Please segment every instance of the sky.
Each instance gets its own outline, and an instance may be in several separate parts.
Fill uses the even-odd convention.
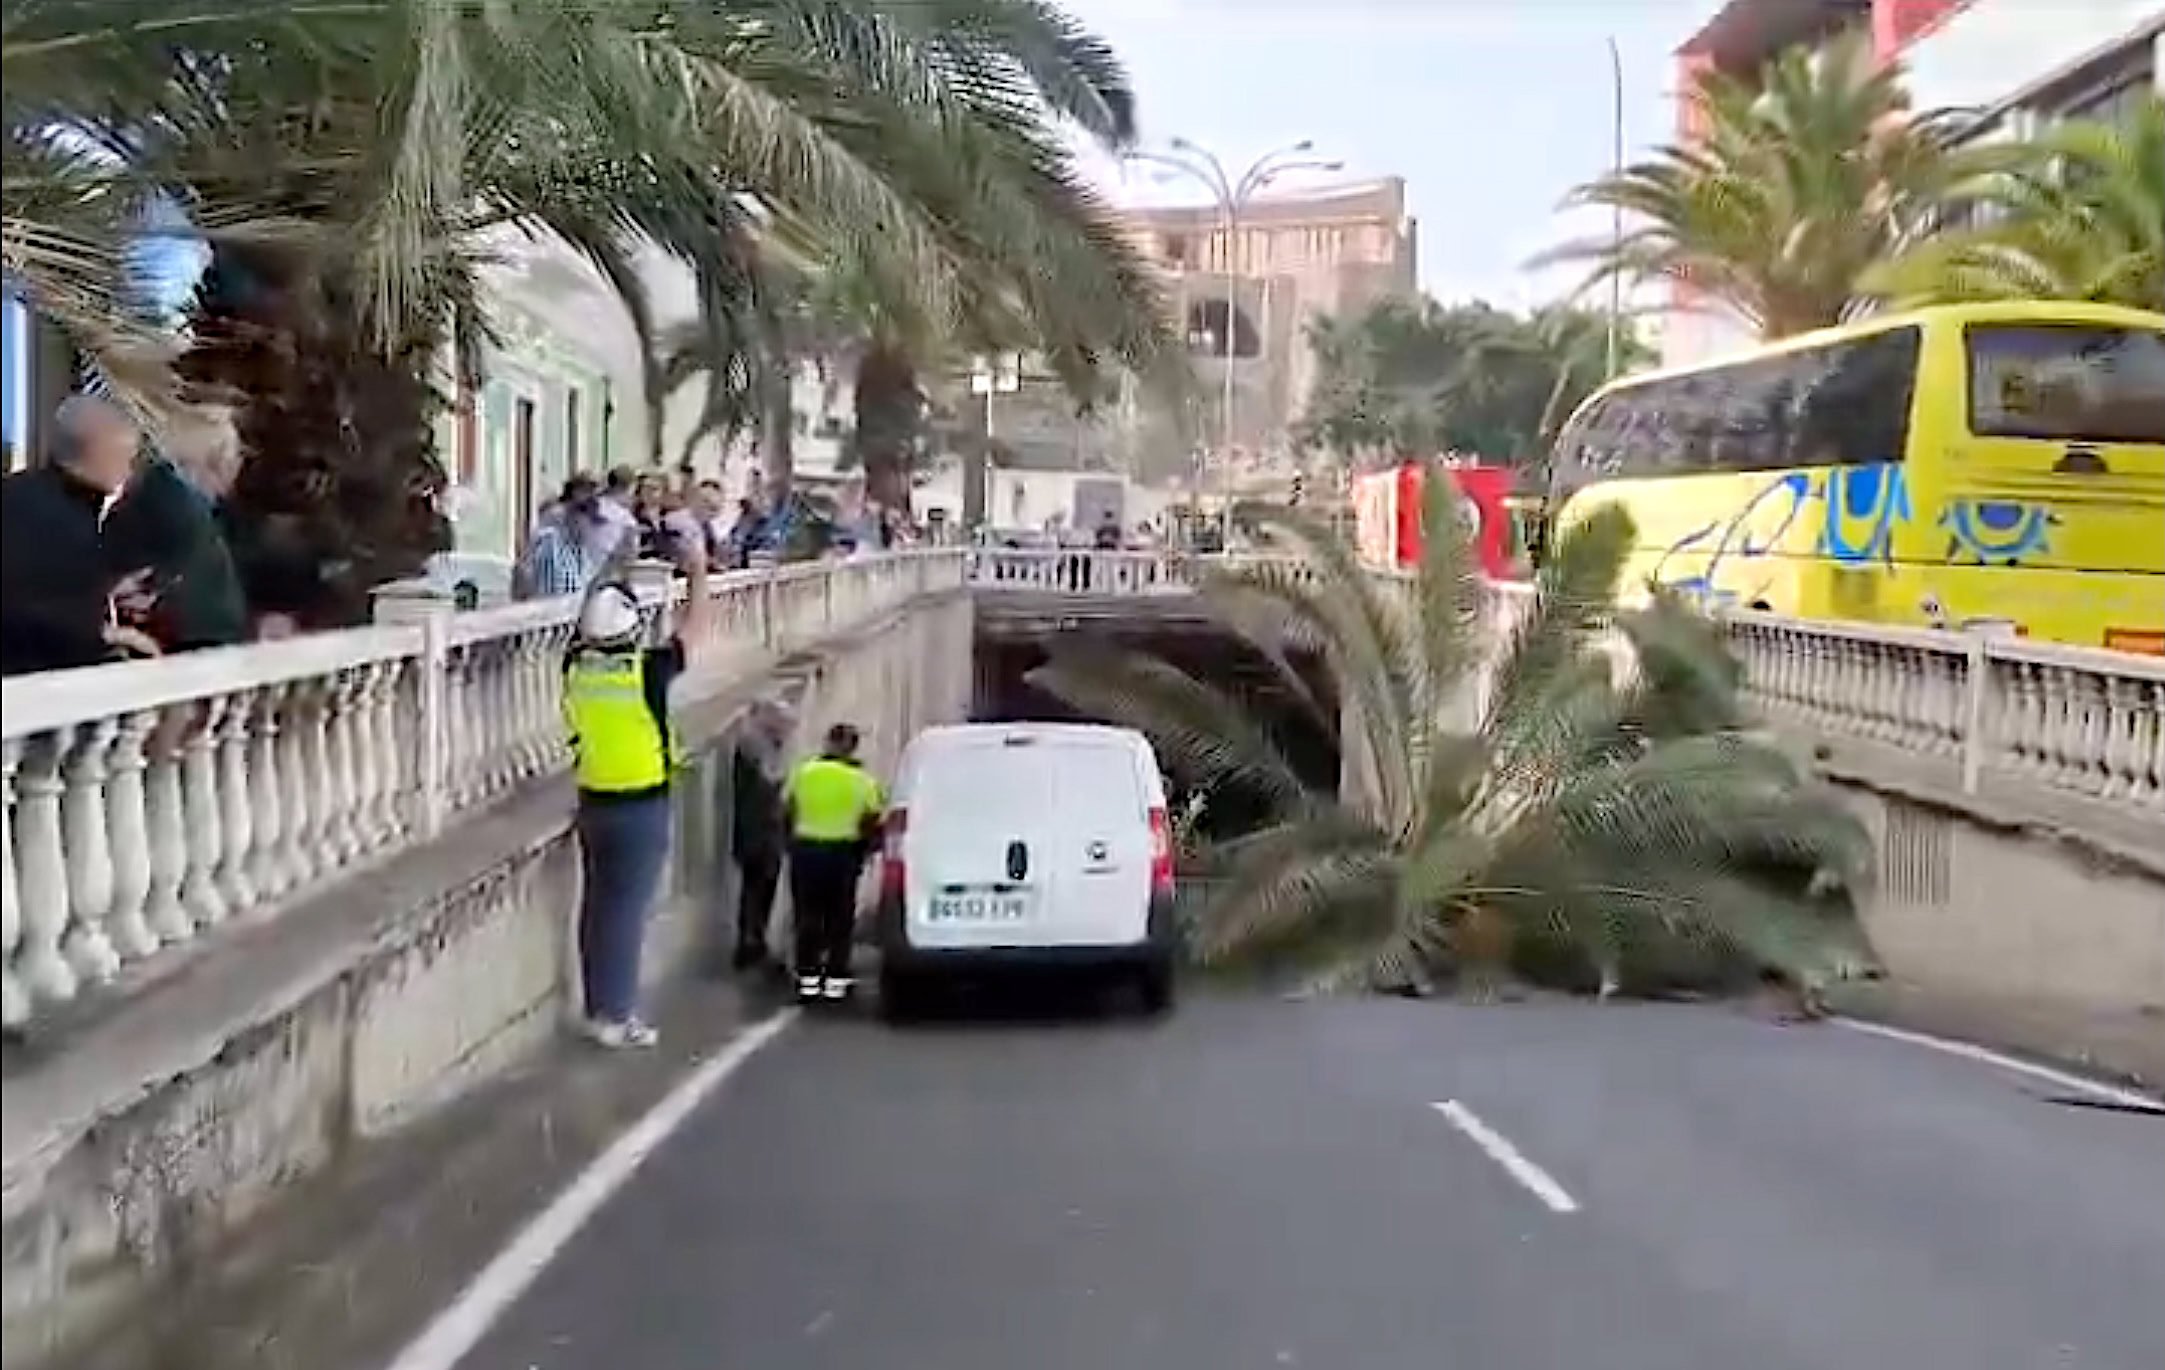
[[[1561,241],[1606,231],[1606,213],[1560,216],[1557,205],[1572,186],[1603,173],[1611,158],[1613,86],[1607,40],[1614,37],[1622,62],[1626,153],[1665,141],[1674,130],[1674,51],[1717,7],[1716,0],[1066,0],[1065,8],[1108,40],[1126,64],[1138,95],[1145,146],[1160,147],[1177,135],[1211,150],[1236,172],[1262,153],[1308,138],[1317,156],[1346,162],[1345,177],[1404,176],[1418,229],[1422,286],[1442,301],[1481,298],[1518,309],[1567,293],[1584,275],[1577,267],[1527,273],[1526,260]],[[1175,203],[1198,198],[1192,183],[1152,184],[1152,173],[1093,156],[1092,170],[1125,204]]]

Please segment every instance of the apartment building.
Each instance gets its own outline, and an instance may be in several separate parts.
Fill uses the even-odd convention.
[[[1246,461],[1279,453],[1314,381],[1315,362],[1307,343],[1307,324],[1317,316],[1361,309],[1382,298],[1411,296],[1417,290],[1415,222],[1407,211],[1404,179],[1388,178],[1267,194],[1244,206],[1236,234],[1230,233],[1218,206],[1191,206],[1130,211],[1129,217],[1146,250],[1164,271],[1197,361],[1198,374],[1214,397],[1223,379],[1229,329],[1236,401],[1232,448]],[[1219,408],[1213,403],[1198,414],[1197,434],[1210,452],[1221,449]]]

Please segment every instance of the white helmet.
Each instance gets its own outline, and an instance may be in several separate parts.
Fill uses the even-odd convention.
[[[578,623],[578,633],[583,640],[598,645],[613,645],[635,638],[643,625],[640,607],[630,588],[616,582],[605,582],[596,586],[583,604]]]

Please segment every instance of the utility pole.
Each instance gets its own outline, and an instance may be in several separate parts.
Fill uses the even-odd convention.
[[[993,441],[995,434],[995,395],[1020,391],[1021,354],[1009,353],[993,357],[974,358],[971,379],[971,392],[983,395],[983,438],[981,451],[974,461],[965,460],[963,497],[965,534],[972,533],[990,520]]]
[[[1612,79],[1612,141],[1611,176],[1622,173],[1625,143],[1623,70],[1619,44],[1611,35],[1607,40]],[[1614,380],[1619,374],[1621,359],[1622,277],[1612,273],[1610,277],[1610,294],[1606,344],[1606,380]],[[1622,207],[1612,204],[1611,211],[1612,250],[1620,247],[1623,236]]]

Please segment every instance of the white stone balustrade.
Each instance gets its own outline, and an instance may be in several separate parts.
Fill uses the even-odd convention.
[[[1765,713],[1829,735],[1855,737],[1955,765],[1964,793],[1976,793],[1996,779],[2017,780],[2165,818],[2165,659],[1973,634],[1796,620],[1755,612],[1736,612],[1724,618],[1725,630],[1746,666],[1747,688]]]
[[[102,982],[134,983],[128,971],[238,921],[275,916],[298,895],[439,833],[447,821],[559,771],[566,763],[558,680],[578,603],[560,599],[461,614],[405,596],[378,626],[269,643],[5,680],[0,737],[0,941],[0,1011],[12,1028]],[[713,611],[688,690],[707,691],[744,678],[776,658],[925,593],[963,587],[967,571],[960,551],[934,551],[731,574],[712,582]]]
[[[298,894],[439,833],[449,820],[559,771],[566,761],[557,684],[577,605],[568,599],[459,613],[405,597],[379,626],[276,643],[6,680],[0,747],[0,943],[0,1009],[11,1026],[234,920],[273,916]],[[1967,792],[2010,781],[2165,820],[2165,660],[1957,633],[1817,622],[1735,611],[1722,624],[1746,668],[1747,690],[1765,716],[1812,734],[1860,739],[1942,763]],[[1198,558],[1179,553],[979,549],[914,552],[735,573],[712,582],[713,607],[686,690],[700,695],[749,678],[778,658],[924,594],[961,589],[1125,598],[1189,593],[1209,566],[1264,566],[1297,578],[1314,572],[1286,558]],[[1525,587],[1496,585],[1492,621],[1502,629],[1525,609]]]
[[[1197,559],[1174,552],[1055,549],[981,548],[970,552],[970,583],[984,590],[1120,597],[1190,592],[1195,583]]]

